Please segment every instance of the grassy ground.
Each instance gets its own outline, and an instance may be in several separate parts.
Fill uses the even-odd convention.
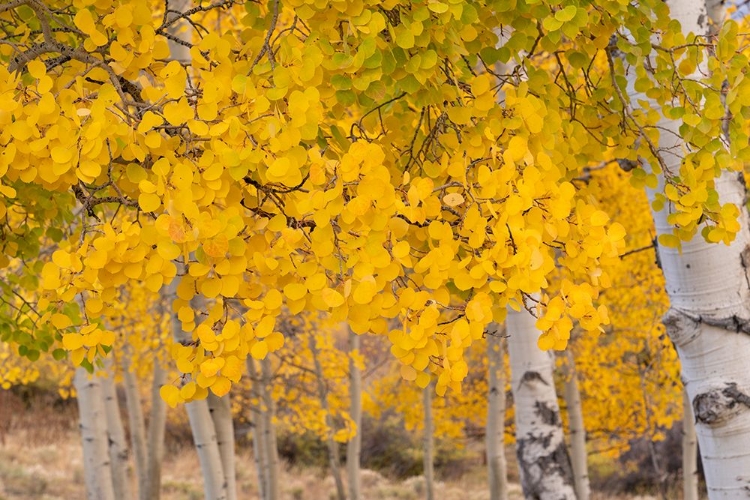
[[[76,430],[27,429],[7,435],[5,445],[0,444],[0,500],[72,500],[85,498],[81,446]],[[181,451],[169,454],[163,467],[162,500],[199,500],[203,499],[197,455],[193,449],[186,447]],[[321,471],[307,468],[303,470],[284,470],[281,477],[281,498],[285,500],[327,500],[335,498],[333,479]],[[365,470],[362,474],[363,497],[367,500],[418,500],[424,498],[424,483],[420,476],[400,482],[389,480],[376,472]],[[443,500],[485,500],[489,498],[486,488],[486,473],[481,467],[456,480],[436,483],[436,498]],[[240,499],[258,499],[254,466],[250,450],[240,450],[238,454],[237,477]],[[595,494],[592,499],[648,500],[654,497],[617,497]],[[510,484],[510,500],[522,500],[519,484]]]

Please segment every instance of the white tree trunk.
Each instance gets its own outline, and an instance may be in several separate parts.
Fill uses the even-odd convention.
[[[350,439],[347,445],[347,451],[346,464],[349,494],[349,500],[361,500],[360,461],[362,431],[361,427],[362,423],[362,415],[361,372],[354,362],[351,353],[360,349],[360,337],[355,333],[349,330],[350,353],[349,364],[350,386],[350,417],[353,421],[356,427],[356,435]]]
[[[110,463],[108,441],[107,419],[100,379],[91,376],[82,368],[77,368],[74,379],[80,416],[80,425],[83,445],[84,467],[84,473],[86,489],[86,496],[88,500],[116,500]]]
[[[209,409],[207,400],[197,400],[184,404],[187,413],[194,441],[198,455],[203,479],[205,500],[227,500],[227,492],[228,486],[222,466],[221,454],[219,450],[217,434]],[[181,322],[176,313],[172,312],[171,317],[172,334],[175,341],[179,342],[183,340],[185,333],[182,329]],[[163,300],[172,300],[176,291],[177,282],[178,278],[174,278],[170,286],[163,290]],[[195,300],[194,307],[198,308],[202,305],[200,300]]]
[[[684,392],[684,403],[683,430],[682,449],[683,481],[683,500],[699,500],[698,489],[697,452],[697,441],[694,418],[691,405],[687,393]]]
[[[275,402],[272,395],[271,387],[273,380],[273,373],[270,359],[267,357],[260,362],[262,378],[262,393],[264,410],[263,414],[264,422],[263,428],[265,441],[268,495],[269,500],[278,500],[279,496],[278,471],[278,449],[275,424],[274,425],[275,409]]]
[[[146,457],[147,471],[145,485],[145,495],[142,500],[160,500],[161,471],[164,448],[164,439],[166,419],[166,405],[159,392],[161,386],[166,383],[167,371],[160,365],[158,360],[154,358],[154,369],[151,393],[151,408],[149,416],[148,436]]]
[[[577,381],[577,375],[573,353],[569,348],[566,352],[566,362],[564,372],[565,379],[564,386],[564,397],[567,405],[569,424],[570,447],[575,489],[578,500],[588,500],[590,496],[590,488],[587,463],[586,432],[584,424],[580,392]]]
[[[208,401],[209,409],[216,432],[218,441],[218,446],[221,458],[224,480],[227,485],[227,500],[237,500],[237,493],[235,475],[235,464],[234,431],[231,409],[231,402],[228,394],[220,398],[209,392]]]
[[[112,372],[100,379],[107,421],[108,437],[108,443],[113,485],[115,496],[118,500],[132,500],[130,477],[128,470],[128,461],[129,453],[118,401]]]
[[[328,436],[326,440],[329,457],[329,463],[336,487],[337,500],[345,500],[346,496],[340,469],[340,459],[338,445],[333,438],[333,421],[331,417],[328,401],[328,392],[325,385],[324,376],[321,364],[314,334],[310,334],[309,339],[309,346],[313,356],[318,391],[318,395],[322,408],[325,413],[325,422],[328,429]]]
[[[252,434],[253,432],[253,450],[258,479],[260,500],[269,500],[268,469],[267,461],[268,455],[266,447],[267,442],[265,428],[265,418],[263,414],[264,399],[261,387],[263,382],[255,367],[255,362],[252,357],[248,357],[246,361],[247,368],[252,381],[251,390]]]
[[[571,500],[576,499],[572,468],[565,443],[553,378],[553,359],[551,353],[541,351],[536,344],[540,333],[535,326],[535,319],[525,308],[518,312],[509,309],[506,323],[511,369],[511,382],[515,407],[517,458],[525,498],[536,500]]]
[[[206,400],[197,400],[185,404],[188,415],[194,441],[198,453],[204,484],[204,494],[206,500],[228,500],[226,479],[222,467],[221,455],[219,449],[217,436]]]
[[[435,389],[434,383],[430,383],[423,390],[424,429],[424,447],[423,470],[425,485],[426,500],[435,500],[434,485],[434,424],[432,410],[432,394]]]
[[[739,207],[741,229],[731,245],[707,244],[698,233],[691,241],[683,243],[681,250],[659,247],[658,254],[664,274],[671,307],[663,319],[668,334],[675,345],[682,364],[682,376],[695,418],[697,435],[710,500],[746,499],[750,485],[750,372],[746,369],[750,362],[750,278],[746,272],[750,262],[750,229],[745,205],[746,189],[741,174],[724,172],[715,182],[721,203],[731,202]],[[680,21],[684,33],[707,34],[708,30],[705,2],[698,0],[669,1],[673,19]],[[673,132],[678,130],[679,122],[663,120],[658,125],[662,130],[659,143],[667,168],[679,172],[681,158],[669,151],[684,152],[685,144]],[[673,227],[666,220],[669,206],[662,211],[653,213],[657,234],[670,234]]]
[[[131,371],[129,366],[125,366],[123,372],[124,384],[126,396],[126,403],[131,439],[131,444],[134,454],[134,458],[136,474],[138,485],[138,498],[141,500],[146,500],[146,480],[147,476],[146,451],[146,444],[145,425],[139,391],[135,374]]]
[[[506,407],[503,341],[501,331],[495,331],[487,335],[488,376],[488,410],[486,432],[486,443],[490,500],[507,500],[507,469],[505,453],[505,411]]]

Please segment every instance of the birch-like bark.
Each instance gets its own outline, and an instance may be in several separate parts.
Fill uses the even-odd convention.
[[[425,482],[425,486],[426,500],[435,500],[434,485],[434,424],[432,410],[432,394],[435,389],[434,383],[430,383],[423,391],[424,429],[424,446],[423,471]]]
[[[194,441],[198,453],[204,484],[204,495],[206,500],[228,500],[226,479],[223,471],[216,433],[206,399],[198,400],[185,404],[188,415]]]
[[[684,398],[684,404],[682,450],[683,486],[683,500],[699,500],[698,483],[697,456],[697,440],[693,413],[687,393],[683,392]]]
[[[251,400],[253,447],[254,457],[257,471],[260,499],[263,500],[269,500],[269,493],[267,467],[267,457],[265,431],[265,420],[263,414],[263,398],[261,388],[262,382],[261,378],[256,369],[254,359],[248,356],[246,363],[252,383],[251,388]]]
[[[208,404],[214,426],[216,430],[224,480],[227,485],[227,500],[237,500],[237,493],[235,475],[235,460],[234,437],[234,430],[231,411],[231,402],[228,394],[220,398],[209,392],[208,399]]]
[[[360,337],[355,333],[349,330],[350,355],[349,359],[350,393],[350,416],[356,428],[356,435],[350,439],[347,445],[346,465],[349,494],[349,500],[361,500],[360,460],[362,431],[361,427],[362,423],[362,415],[361,372],[357,366],[351,354],[355,352],[359,353],[360,345]]]
[[[151,391],[151,408],[149,416],[148,436],[146,456],[147,471],[145,485],[145,495],[142,500],[159,500],[161,487],[161,472],[164,449],[164,440],[166,420],[166,403],[161,397],[159,392],[162,385],[166,384],[167,372],[155,358]]]
[[[663,318],[666,330],[675,346],[681,361],[682,376],[694,415],[698,440],[710,500],[746,499],[750,480],[750,372],[746,368],[750,362],[750,277],[747,272],[750,261],[750,228],[745,204],[747,192],[742,175],[735,172],[725,172],[714,182],[720,201],[735,204],[739,209],[740,230],[731,245],[705,243],[699,231],[691,241],[683,243],[681,249],[658,247],[659,260],[663,270],[671,306]],[[672,17],[680,22],[683,32],[704,35],[709,33],[705,0],[674,0],[668,2]],[[667,169],[678,173],[686,146],[679,135],[679,121],[661,120],[657,125],[661,132],[658,145]],[[666,220],[670,208],[652,213],[658,235],[671,233],[672,227]],[[632,103],[641,97],[630,91]],[[651,201],[656,192],[648,191]],[[666,181],[659,175],[661,186]]]
[[[487,336],[488,376],[488,410],[486,432],[486,444],[490,500],[507,500],[507,471],[504,436],[505,432],[505,412],[506,408],[503,340],[500,332],[496,331]]]
[[[570,449],[575,489],[578,500],[588,500],[590,496],[590,488],[587,463],[586,434],[583,417],[581,398],[577,380],[574,357],[572,352],[569,348],[566,352],[566,362],[564,366],[564,398],[567,406],[569,423]]]
[[[113,378],[113,374],[109,373],[107,377],[100,378],[107,422],[108,445],[113,486],[116,500],[132,500],[132,494],[128,469],[128,461],[129,453],[116,392],[116,388]]]
[[[123,376],[126,398],[126,404],[131,440],[131,445],[133,450],[136,475],[138,486],[138,496],[139,500],[145,500],[147,472],[148,470],[146,460],[146,440],[145,425],[140,397],[135,374],[131,371],[129,366],[125,364]]]
[[[551,353],[542,351],[538,348],[537,341],[540,333],[535,326],[535,319],[525,308],[518,312],[509,309],[506,323],[511,369],[511,382],[515,407],[517,457],[522,486],[525,498],[531,500],[572,500],[576,499],[572,467],[564,438],[558,402],[553,379],[553,359]]]
[[[83,447],[84,474],[87,500],[116,500],[111,471],[108,442],[107,419],[100,379],[91,376],[82,368],[77,368],[74,379],[74,386],[76,390],[80,417],[80,425]]]
[[[345,500],[346,496],[340,469],[340,460],[338,446],[333,437],[333,423],[328,402],[328,392],[326,387],[322,368],[316,343],[315,336],[310,333],[309,340],[309,346],[313,356],[318,393],[322,408],[325,414],[325,422],[329,431],[326,441],[329,457],[329,463],[336,487],[337,496],[338,500]]]
[[[268,500],[277,500],[279,496],[278,471],[278,448],[276,434],[276,429],[274,424],[275,408],[275,402],[272,396],[271,386],[273,379],[273,374],[270,359],[267,357],[260,362],[262,381],[261,388],[262,392],[263,410],[262,416],[263,420],[263,439],[266,441],[264,446],[266,454],[265,458],[267,479],[268,495]]]

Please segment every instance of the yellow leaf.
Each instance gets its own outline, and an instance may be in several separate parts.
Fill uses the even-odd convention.
[[[464,198],[461,194],[457,193],[448,193],[443,198],[443,203],[450,207],[455,207],[460,205],[464,203]]]
[[[273,332],[264,339],[268,347],[269,352],[274,352],[283,347],[284,343],[284,338],[282,334],[278,332]]]
[[[403,379],[408,381],[412,381],[416,380],[417,376],[417,372],[412,366],[408,365],[401,365],[400,372]]]
[[[62,341],[64,348],[70,351],[73,351],[82,347],[84,343],[84,337],[79,333],[71,333],[63,335]]]
[[[591,225],[596,226],[602,226],[609,221],[609,217],[604,211],[598,210],[591,215],[590,221]]]
[[[525,156],[528,151],[528,146],[527,139],[524,137],[516,135],[511,138],[508,144],[507,149],[513,161],[519,161]]]
[[[225,395],[229,392],[231,388],[231,384],[230,380],[223,376],[218,376],[215,381],[210,387],[211,391],[218,397],[221,397]]]
[[[158,195],[151,193],[143,193],[138,197],[139,205],[143,211],[148,212],[152,212],[158,209],[161,205],[161,199]]]
[[[180,401],[181,398],[180,391],[177,387],[170,385],[165,385],[160,388],[160,396],[170,407],[175,408]]]
[[[220,293],[222,288],[222,280],[219,278],[211,278],[202,282],[200,286],[200,290],[203,295],[208,298],[213,298],[217,297]]]
[[[258,341],[251,347],[251,354],[253,358],[260,360],[264,359],[268,353],[268,346],[265,341]]]
[[[330,288],[326,288],[321,292],[321,296],[323,300],[328,307],[335,308],[340,306],[344,304],[345,300],[344,296],[336,290]]]
[[[304,297],[307,293],[307,288],[305,285],[298,283],[292,283],[284,286],[284,295],[291,300],[298,300]]]

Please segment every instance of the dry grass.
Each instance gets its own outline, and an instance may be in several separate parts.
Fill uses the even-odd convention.
[[[0,445],[0,500],[68,500],[85,498],[83,479],[81,446],[75,429],[68,429],[57,434],[54,440],[43,443],[36,438],[34,429],[12,432],[7,437],[5,446]],[[166,457],[163,469],[162,500],[201,500],[203,496],[197,456],[193,448],[185,447],[182,451]],[[321,471],[309,469],[283,470],[281,478],[281,498],[285,500],[335,500],[335,488],[332,478]],[[373,471],[365,470],[362,474],[363,499],[372,500],[418,500],[424,498],[424,481],[422,477],[414,477],[401,482],[392,481]],[[443,500],[488,500],[485,470],[479,468],[454,481],[436,483],[436,498]],[[250,450],[238,450],[237,481],[241,499],[258,499],[258,493],[254,466]],[[652,497],[618,497],[594,495],[591,500],[652,500]],[[510,484],[510,500],[523,499],[519,484]]]
[[[13,423],[0,430],[4,431],[5,443],[0,440],[0,500],[72,500],[85,498],[81,444],[77,426],[78,418],[75,404],[60,405],[51,401],[44,401],[29,412],[22,404],[15,407],[5,406],[5,416]],[[175,442],[188,441],[188,436],[181,436],[179,440],[173,439],[163,465],[162,500],[202,500],[203,494],[199,463],[195,450],[189,446],[174,446]],[[324,471],[311,468],[300,469],[282,470],[280,481],[280,498],[284,500],[335,500],[334,480]],[[368,500],[419,500],[424,498],[424,479],[420,476],[401,481],[393,481],[374,471],[364,470],[362,474],[363,499]],[[436,498],[443,500],[488,500],[486,469],[477,461],[469,471],[458,479],[436,482]],[[257,481],[251,449],[243,448],[237,452],[237,482],[240,499],[258,499]],[[599,493],[592,495],[592,500],[654,500],[653,497],[612,496]],[[510,483],[510,500],[523,499],[519,484]],[[512,459],[509,463],[509,477],[511,481],[518,480]],[[137,488],[133,480],[133,492]]]

